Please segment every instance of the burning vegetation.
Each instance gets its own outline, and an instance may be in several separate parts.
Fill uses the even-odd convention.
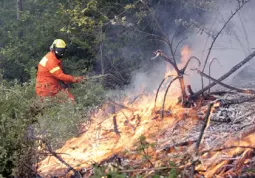
[[[67,141],[63,147],[54,152],[47,143],[44,152],[51,154],[39,163],[38,173],[44,177],[50,177],[54,176],[61,177],[69,176],[80,177],[89,177],[95,175],[97,176],[96,169],[103,168],[105,176],[113,171],[132,177],[139,175],[151,176],[156,173],[167,176],[171,175],[175,177],[179,175],[182,177],[236,177],[240,176],[247,177],[254,177],[254,171],[255,143],[253,140],[255,135],[254,122],[254,103],[252,102],[255,98],[252,90],[242,90],[235,92],[222,91],[197,95],[189,87],[189,94],[180,91],[183,80],[181,73],[185,71],[192,57],[189,57],[189,49],[187,46],[182,49],[182,61],[179,66],[183,69],[176,71],[169,71],[157,90],[152,93],[139,95],[134,98],[125,98],[120,101],[116,101],[110,100],[99,109],[93,116],[88,123],[82,126],[83,129],[78,136]],[[157,51],[156,54],[166,59],[162,52]],[[214,81],[220,84],[218,79]],[[170,77],[175,78],[169,81]],[[182,98],[178,97],[182,94]]]
[[[177,62],[176,55],[179,44],[174,49],[172,40],[154,35],[169,46],[171,53],[171,58],[161,50],[157,50],[152,60],[163,58],[171,66],[155,91],[150,93],[141,93],[134,96],[130,96],[117,101],[111,99],[95,112],[88,122],[83,124],[81,132],[78,136],[67,141],[62,148],[55,151],[45,141],[43,153],[50,154],[38,164],[37,173],[44,177],[89,177],[101,175],[112,175],[116,173],[130,177],[140,176],[149,177],[156,175],[175,177],[255,177],[255,143],[254,96],[254,90],[236,88],[221,82],[249,61],[255,56],[255,51],[253,52],[217,80],[204,72],[214,43],[228,23],[235,15],[248,1],[239,1],[239,6],[231,15],[218,33],[212,34],[213,40],[203,64],[201,60],[191,55],[189,46],[184,46],[181,51],[181,61]],[[202,90],[194,92],[184,77],[189,68],[201,75]],[[216,83],[231,90],[226,91],[208,92]],[[204,78],[210,79],[209,85],[204,86]],[[193,61],[197,63],[195,69],[189,66]]]

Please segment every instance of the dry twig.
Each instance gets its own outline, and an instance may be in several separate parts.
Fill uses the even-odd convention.
[[[216,58],[214,58],[210,61],[209,66],[209,75],[211,78],[211,66],[215,60],[216,61],[219,63],[220,67],[221,65],[218,59]],[[211,79],[209,79],[209,84],[211,84]],[[210,89],[208,91],[210,94]]]
[[[61,158],[58,154],[59,153],[54,152],[51,146],[47,141],[43,140],[43,141],[45,144],[47,148],[47,149],[51,155],[52,155],[56,158],[62,163],[68,167],[67,171],[66,171],[65,175],[62,176],[66,176],[67,173],[71,171],[73,171],[77,177],[82,177],[79,172],[79,171],[76,170]]]
[[[203,137],[203,135],[207,125],[208,125],[208,122],[211,111],[213,104],[214,103],[210,103],[208,106],[208,108],[205,118],[203,126],[202,126],[198,140],[196,144],[195,151],[195,157],[197,157],[199,153],[199,147]],[[195,165],[198,160],[193,160],[192,163],[191,172],[191,176],[192,178],[194,177],[195,169]]]

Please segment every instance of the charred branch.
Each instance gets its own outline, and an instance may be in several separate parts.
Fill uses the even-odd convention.
[[[162,113],[161,117],[162,121],[164,117],[164,112],[163,112],[165,108],[165,102],[168,91],[171,85],[175,80],[179,78],[180,77],[175,77],[169,84],[167,87],[166,91],[164,95],[163,103],[162,108]]]
[[[187,95],[185,89],[185,84],[183,76],[184,73],[182,68],[182,70],[179,70],[177,65],[174,59],[170,59],[169,57],[164,54],[162,50],[156,50],[158,51],[154,52],[156,55],[155,57],[161,56],[164,60],[170,63],[173,67],[178,76],[181,88],[182,96],[182,103],[187,97]]]
[[[175,50],[173,51],[173,55],[174,57],[179,46],[183,41],[187,39],[187,37],[184,38],[178,42],[178,44],[176,46]],[[172,42],[173,44],[173,39]],[[173,38],[174,40],[174,37]]]
[[[191,87],[191,85],[187,85],[187,89],[190,95],[193,95],[194,93]]]
[[[48,141],[43,140],[43,141],[45,144],[47,148],[47,151],[53,156],[57,159],[63,164],[68,167],[68,168],[64,176],[66,176],[66,174],[67,174],[71,171],[73,171],[75,175],[79,175],[77,176],[81,177],[80,173],[71,166],[62,158],[57,154],[59,153],[54,152],[50,144],[48,143],[46,142]]]
[[[116,115],[114,115],[113,118],[114,132],[118,135],[120,135],[120,132],[119,132],[116,118]]]
[[[255,100],[255,96],[251,96],[253,97],[246,97],[238,99],[229,100],[225,99],[224,101],[224,99],[217,101],[219,104],[219,106],[224,106],[222,107],[227,106],[234,104],[239,104],[252,101]]]
[[[214,58],[210,61],[209,66],[209,75],[211,78],[211,66],[215,60],[216,61],[219,63],[220,67],[221,65],[218,59],[216,58]],[[211,79],[209,79],[209,84],[211,84]],[[210,94],[210,89],[208,90],[209,92]]]
[[[113,117],[113,118],[114,132],[118,135],[121,133],[119,132],[116,118],[116,108],[114,104],[112,107],[112,113],[114,114]]]
[[[201,155],[202,155],[206,153],[213,152],[218,152],[226,150],[238,148],[249,149],[255,150],[255,147],[247,146],[228,146],[230,147],[225,147],[216,149],[212,149],[201,151]]]
[[[156,104],[159,91],[165,80],[170,77],[173,77],[175,75],[169,75],[163,79],[160,84],[157,90],[155,99],[154,104],[154,108],[156,108]]]
[[[110,103],[116,106],[118,106],[124,109],[128,110],[132,112],[136,111],[138,109],[131,108],[124,105],[116,102],[110,99],[108,99]]]
[[[197,157],[199,153],[199,147],[203,137],[203,135],[207,125],[208,125],[208,122],[211,111],[213,104],[214,103],[210,103],[208,106],[208,109],[205,117],[203,126],[202,126],[198,140],[195,147],[195,157]],[[195,169],[195,165],[198,160],[196,159],[192,161],[191,173],[191,177],[194,177]]]
[[[190,145],[198,141],[197,140],[197,139],[193,140],[190,140],[182,142],[177,143],[173,145],[168,145],[163,148],[164,151],[169,152],[171,150],[176,148],[177,147],[189,146]]]
[[[140,100],[138,99],[145,95],[146,97],[146,94],[142,94],[144,93],[138,95],[128,102],[128,104],[132,104],[136,102],[138,100]]]
[[[188,66],[192,59],[195,59],[198,63],[198,68],[201,64],[200,60],[196,57],[195,56],[191,56],[188,60],[183,68],[183,69],[180,70],[182,74],[184,74]],[[194,70],[194,69],[193,68],[193,70]]]
[[[232,86],[225,84],[219,81],[218,80],[211,77],[199,70],[196,71],[200,74],[200,75],[205,77],[213,81],[214,82],[218,83],[218,84],[223,86],[231,90],[234,90],[240,93],[251,94],[255,94],[255,91],[251,90],[247,90],[236,88]]]
[[[137,172],[152,171],[167,170],[168,169],[172,170],[170,169],[178,169],[178,167],[171,166],[173,167],[159,167],[155,168],[157,167],[152,168],[138,169],[124,170],[118,171],[121,173],[128,173]]]
[[[162,57],[166,62],[168,62],[174,67],[175,71],[179,71],[179,70],[176,65],[173,59],[168,57],[168,56],[164,54],[162,50],[158,50],[153,53],[156,55],[153,59],[158,57]]]
[[[216,118],[211,118],[211,121],[225,123],[223,122],[227,123],[231,122],[231,119],[228,117],[222,117],[224,118],[220,117],[214,117]]]
[[[220,82],[228,77],[241,67],[249,61],[255,56],[255,51],[252,52],[252,53],[239,63],[234,66],[230,71],[226,73],[217,80]],[[200,95],[206,91],[210,88],[211,88],[217,84],[216,82],[212,82],[212,83],[203,88],[195,93],[189,98],[194,98]]]

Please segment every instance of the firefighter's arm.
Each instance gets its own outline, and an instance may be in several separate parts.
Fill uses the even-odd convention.
[[[65,74],[59,66],[56,67],[50,70],[50,72],[53,76],[59,80],[60,80],[64,82],[76,83],[80,82],[83,78],[82,76],[80,77],[73,77],[75,76]]]

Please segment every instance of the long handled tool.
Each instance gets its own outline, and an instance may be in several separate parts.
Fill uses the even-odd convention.
[[[89,77],[85,77],[84,80],[90,80],[97,79],[109,76],[111,74],[105,74],[103,75],[98,75]]]
[[[93,80],[105,77],[109,76],[111,74],[106,74],[102,75],[98,75],[89,77],[84,77],[84,79],[80,82],[83,82],[84,80],[84,82],[88,80]],[[73,85],[70,83],[66,83],[59,81],[61,82],[61,86],[64,88],[72,88]]]

